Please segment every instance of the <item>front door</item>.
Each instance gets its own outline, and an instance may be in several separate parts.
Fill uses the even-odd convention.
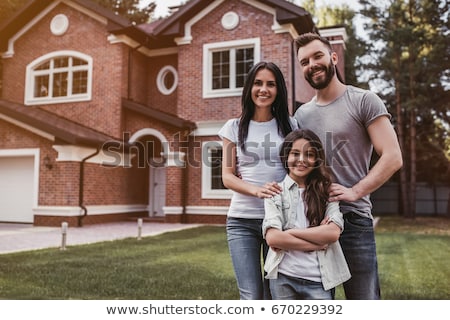
[[[166,190],[166,167],[150,167],[150,185],[149,192],[150,190],[149,199],[149,216],[151,217],[164,216],[163,207],[165,206]]]

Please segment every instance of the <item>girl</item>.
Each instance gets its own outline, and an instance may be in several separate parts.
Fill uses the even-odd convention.
[[[264,198],[270,197],[280,192],[277,182],[284,178],[285,172],[279,157],[279,148],[287,134],[298,127],[295,120],[289,115],[285,80],[279,68],[271,62],[259,62],[250,69],[245,82],[241,101],[242,105],[242,115],[238,118],[229,120],[219,132],[219,136],[223,139],[222,175],[224,186],[234,191],[227,216],[227,240],[241,299],[270,299],[268,280],[263,280],[261,256],[265,259],[268,248],[262,234],[262,223],[264,216]]]
[[[265,208],[266,214],[263,224],[263,233],[271,249],[267,257],[265,268],[269,278],[271,291],[273,299],[334,299],[334,288],[350,278],[350,272],[338,241],[340,234],[343,229],[343,216],[339,209],[339,202],[328,202],[329,195],[328,190],[332,182],[330,173],[325,165],[325,158],[323,146],[316,134],[309,130],[296,130],[287,135],[280,151],[280,158],[288,174],[280,185],[282,192],[269,199],[265,199]]]

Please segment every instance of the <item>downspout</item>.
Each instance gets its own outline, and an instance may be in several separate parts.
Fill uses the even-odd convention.
[[[82,227],[83,223],[83,219],[87,216],[88,212],[87,208],[84,204],[84,166],[86,161],[91,158],[95,156],[100,152],[100,148],[97,148],[97,149],[93,154],[89,155],[81,160],[80,165],[80,171],[79,192],[79,206],[82,210],[82,215],[78,216],[78,227]]]
[[[132,54],[135,50],[136,51],[144,45],[140,44],[136,46],[136,47],[128,49],[128,76],[127,83],[128,81],[127,95],[127,99],[130,100],[131,98],[131,88],[132,82],[131,84],[132,70]]]
[[[296,97],[296,83],[295,78],[296,80],[296,74],[295,70],[296,70],[295,66],[296,60],[296,54],[294,51],[294,43],[292,40],[291,45],[291,60],[292,80],[292,116],[293,116],[296,110],[296,104],[297,106]]]

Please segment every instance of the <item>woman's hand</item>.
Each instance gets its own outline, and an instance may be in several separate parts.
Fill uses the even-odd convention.
[[[270,198],[277,194],[279,194],[282,190],[278,183],[274,182],[268,182],[263,185],[264,186],[258,187],[257,188],[255,194],[255,196],[262,199],[265,198]]]

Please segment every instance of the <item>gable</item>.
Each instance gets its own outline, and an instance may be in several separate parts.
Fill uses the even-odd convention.
[[[131,24],[128,20],[113,13],[112,11],[102,7],[94,2],[87,0],[38,0],[32,1],[3,24],[0,30],[0,52],[3,52],[3,57],[8,57],[14,55],[14,43],[24,34],[30,30],[50,12],[60,4],[64,4],[90,17],[104,25],[106,29],[110,31],[125,28]]]

